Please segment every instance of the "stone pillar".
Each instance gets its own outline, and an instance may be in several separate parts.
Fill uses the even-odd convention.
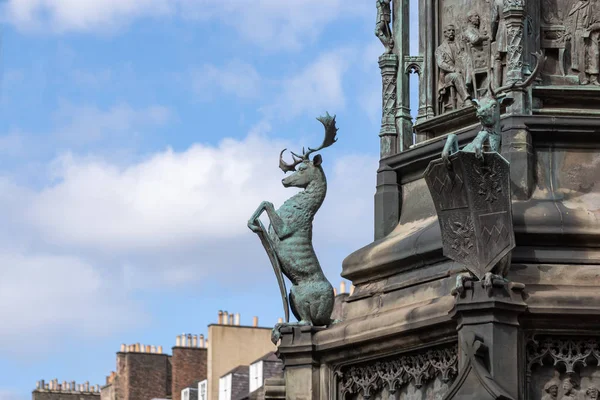
[[[394,54],[384,54],[379,57],[379,66],[381,70],[382,80],[382,117],[380,135],[380,158],[384,158],[392,155],[398,153],[398,134],[395,123],[396,95],[396,79],[398,68],[398,57]]]
[[[277,353],[284,365],[285,392],[285,398],[289,400],[299,399],[310,400],[321,400],[321,373],[319,361],[314,356],[313,335],[324,327],[302,326],[300,327],[286,327],[281,329],[281,340]]]
[[[516,283],[505,283],[495,280],[493,288],[484,288],[481,281],[466,283],[465,291],[457,297],[450,316],[457,321],[459,348],[459,371],[458,376],[444,399],[474,398],[479,399],[519,399],[523,382],[520,366],[520,341],[518,316],[525,311],[527,306],[523,300],[523,285]]]
[[[413,127],[412,118],[410,112],[410,93],[409,76],[400,65],[397,70],[396,89],[396,110],[395,117],[396,129],[399,139],[399,147],[397,151],[405,151],[413,142]],[[409,0],[393,0],[393,14],[392,29],[395,45],[393,50],[398,59],[400,64],[403,64],[406,57],[408,57],[410,52],[409,30]]]
[[[511,189],[512,199],[517,200],[529,200],[535,185],[534,174],[534,155],[531,135],[526,126],[520,126],[503,133],[501,154],[510,162]]]
[[[523,51],[525,46],[525,19],[524,0],[504,0],[503,17],[506,25],[507,39],[506,68],[506,83],[524,80],[524,72],[523,74],[525,56]],[[526,112],[530,108],[529,95],[525,92],[521,90],[514,90],[508,93],[515,100],[509,107],[509,112],[521,114]]]
[[[401,208],[401,187],[398,183],[397,173],[393,169],[388,166],[384,165],[377,171],[377,184],[375,198],[375,211],[374,232],[375,240],[381,239],[389,234],[397,225],[399,221]]]

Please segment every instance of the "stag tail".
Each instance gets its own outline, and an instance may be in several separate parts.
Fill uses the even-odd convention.
[[[293,161],[292,165],[287,163],[283,160],[283,154],[287,149],[282,150],[280,154],[279,167],[284,172],[290,172],[295,170],[296,166],[304,161],[309,160],[309,155],[314,152],[318,151],[330,146],[337,141],[336,135],[338,130],[335,123],[336,116],[331,117],[327,111],[326,115],[317,118],[323,125],[325,129],[325,137],[322,144],[317,148],[313,149],[309,147],[307,152],[303,147],[301,156],[291,151]]]
[[[493,88],[490,83],[490,89],[493,96],[499,95],[500,94],[511,89],[518,89],[526,87],[530,85],[536,77],[542,67],[544,63],[543,55],[540,51],[535,53],[530,53],[536,58],[536,65],[533,71],[525,81],[519,83],[517,82],[512,82],[511,84],[503,86],[495,90]]]

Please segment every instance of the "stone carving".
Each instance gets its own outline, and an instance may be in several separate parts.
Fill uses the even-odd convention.
[[[481,20],[479,14],[475,11],[470,11],[467,15],[467,25],[462,36],[465,43],[466,57],[466,84],[472,91],[472,97],[477,98],[481,87],[487,87],[487,79],[490,74],[490,66],[489,64],[491,55],[490,53],[489,38],[485,30],[480,31]],[[483,74],[483,79],[477,79]]]
[[[466,360],[453,384],[444,397],[445,400],[456,399],[476,399],[480,400],[489,399],[496,399],[509,400],[513,398],[494,380],[490,373],[487,360],[489,356],[489,351],[488,347],[484,342],[483,338],[472,332],[466,334],[464,339],[461,344],[461,350],[466,354]]]
[[[444,40],[436,50],[435,54],[436,60],[439,70],[438,95],[438,100],[442,103],[447,99],[446,101],[456,102],[452,95],[453,89],[460,99],[462,108],[472,105],[470,101],[471,97],[467,90],[464,74],[463,61],[463,55],[461,47],[456,41],[456,29],[454,25],[447,25],[444,29]],[[456,107],[454,104],[449,108],[453,109]]]
[[[284,150],[280,153],[280,168],[285,172],[295,172],[282,180],[283,187],[296,187],[305,189],[286,201],[277,211],[271,202],[262,202],[248,222],[248,227],[259,236],[269,256],[279,283],[286,315],[286,321],[275,326],[272,336],[273,343],[277,343],[281,335],[280,331],[282,327],[294,325],[307,325],[324,326],[332,323],[331,316],[334,303],[334,293],[333,288],[323,272],[312,245],[312,223],[315,215],[324,201],[327,188],[326,178],[321,166],[322,158],[320,154],[315,155],[311,161],[309,155],[330,146],[336,141],[337,130],[335,119],[328,114],[317,119],[325,126],[325,137],[321,146],[314,149],[309,148],[300,155],[292,153],[294,164],[287,164],[282,158]],[[291,281],[292,285],[289,296],[289,304],[292,312],[299,322],[289,324],[288,302],[282,273]],[[263,212],[267,213],[271,223],[267,232],[259,218]]]
[[[595,85],[600,85],[598,78],[600,71],[600,6],[590,0],[578,0],[572,7],[568,13],[567,18],[567,29],[566,40],[571,42],[571,70],[579,75],[580,84],[585,85],[591,83]]]
[[[537,61],[534,71],[524,82],[519,83],[515,82],[496,89],[490,84],[489,89],[486,96],[480,99],[472,100],[477,109],[476,114],[481,124],[482,129],[473,141],[462,149],[462,151],[469,152],[474,152],[480,160],[482,156],[484,142],[489,142],[490,152],[499,152],[502,138],[500,128],[500,107],[503,102],[508,99],[505,94],[510,90],[518,89],[527,87],[536,77],[542,65],[541,53],[533,53]],[[450,134],[447,139],[442,155],[443,162],[450,168],[449,156],[458,151],[458,139],[456,135]]]
[[[545,394],[542,396],[542,400],[557,400],[558,392],[559,387],[560,383],[558,380],[553,378],[548,382],[544,385],[544,390]]]
[[[338,380],[338,392],[341,399],[359,399],[380,398],[385,395],[392,395],[402,392],[417,394],[429,399],[440,397],[457,374],[458,363],[457,352],[457,346],[449,348],[440,348],[429,350],[421,354],[403,355],[391,359],[335,369]]]
[[[384,54],[390,54],[394,46],[394,42],[390,26],[391,20],[391,0],[376,0],[377,14],[377,19],[376,23],[375,34],[380,40],[384,46],[385,50]]]
[[[396,124],[397,85],[398,61],[398,57],[394,54],[385,54],[379,57],[379,65],[381,70],[382,82],[382,116],[380,134],[380,158],[384,158],[396,153],[398,146],[398,134]]]
[[[527,363],[528,389],[531,398],[540,397],[544,400],[568,400],[588,398],[598,399],[598,386],[600,382],[600,345],[597,337],[559,337],[545,336],[540,339],[534,336],[528,338],[527,349]]]
[[[548,25],[559,24],[562,22],[562,15],[559,11],[557,3],[557,0],[542,0],[541,4],[542,18],[543,22]]]
[[[503,81],[503,76],[505,75],[503,65],[506,61],[508,48],[508,39],[506,23],[503,15],[504,7],[504,0],[493,0],[491,20],[491,33],[493,40],[492,44],[493,50],[494,64],[493,68],[494,70],[495,86],[501,86]]]

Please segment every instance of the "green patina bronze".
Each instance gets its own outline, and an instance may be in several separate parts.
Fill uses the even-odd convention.
[[[487,140],[491,152],[500,152],[502,139],[500,123],[500,105],[510,98],[506,97],[506,92],[510,90],[521,89],[526,87],[533,82],[540,70],[543,64],[542,53],[532,53],[537,61],[536,67],[529,77],[523,82],[513,82],[497,89],[493,89],[491,80],[488,80],[489,88],[485,96],[479,99],[473,99],[472,101],[477,109],[476,114],[481,124],[482,129],[470,144],[465,146],[461,151],[468,152],[474,152],[481,161],[482,159],[483,146]],[[454,134],[449,134],[444,148],[442,154],[442,158],[446,166],[450,167],[449,156],[455,153],[459,150],[458,143],[458,137]]]
[[[282,180],[283,187],[296,187],[305,189],[286,201],[279,209],[275,210],[273,204],[265,201],[261,203],[248,222],[248,227],[259,236],[273,266],[281,291],[286,319],[284,323],[277,324],[273,330],[272,339],[275,344],[279,340],[281,327],[295,325],[304,325],[325,326],[334,323],[331,319],[334,303],[334,292],[332,286],[325,276],[312,245],[312,226],[314,217],[325,199],[327,186],[325,174],[321,166],[322,158],[319,154],[310,159],[311,154],[330,146],[336,141],[335,116],[327,115],[317,118],[325,127],[325,137],[321,146],[315,149],[309,148],[300,155],[291,152],[294,161],[291,165],[282,160],[284,149],[280,155],[280,168],[285,172],[295,172]],[[286,276],[292,284],[289,296],[289,306],[299,322],[289,323],[288,299],[282,274]],[[259,218],[263,212],[267,212],[270,222],[268,232],[264,227]]]

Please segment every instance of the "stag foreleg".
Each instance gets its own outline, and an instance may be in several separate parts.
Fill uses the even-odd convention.
[[[290,230],[288,225],[277,213],[272,203],[271,202],[263,201],[259,206],[253,215],[248,222],[248,227],[254,231],[257,229],[261,229],[258,223],[258,219],[263,212],[267,212],[272,227],[275,233],[280,240],[285,238],[291,234]]]
[[[483,147],[485,142],[489,140],[489,132],[486,130],[481,130],[470,145],[471,149],[468,150],[473,151],[478,159],[483,160]]]
[[[449,134],[446,141],[444,148],[442,152],[442,159],[447,168],[451,167],[449,156],[459,151],[458,142],[458,137],[454,134]]]

